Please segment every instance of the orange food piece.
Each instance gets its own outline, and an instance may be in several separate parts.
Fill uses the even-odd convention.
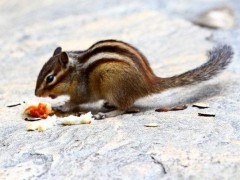
[[[47,108],[47,105],[43,103],[39,103],[38,106],[34,105],[29,106],[26,110],[25,108],[25,112],[28,112],[26,113],[33,117],[45,119],[48,117],[49,111]]]

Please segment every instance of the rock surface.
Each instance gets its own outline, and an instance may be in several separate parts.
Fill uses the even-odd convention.
[[[173,8],[174,4],[167,1],[160,3],[155,0],[147,2],[134,0],[130,2],[123,0],[116,2],[108,0],[100,1],[46,1],[12,0],[14,1],[1,0],[0,5],[0,34],[1,60],[0,69],[0,179],[138,179],[240,179],[240,120],[239,116],[240,108],[240,84],[239,79],[240,75],[239,48],[240,32],[238,28],[226,31],[214,31],[198,27],[183,18],[190,17],[187,13],[181,11],[192,4],[184,1],[178,10]],[[51,55],[56,46],[61,45],[64,50],[85,49],[98,40],[108,38],[119,39],[131,43],[137,47],[147,56],[154,71],[157,75],[165,77],[181,73],[198,66],[206,60],[206,51],[219,42],[231,44],[236,52],[232,63],[226,71],[216,78],[200,85],[170,90],[166,92],[139,100],[135,104],[142,112],[134,114],[128,114],[100,121],[95,121],[90,125],[68,126],[58,126],[43,132],[26,132],[25,123],[21,118],[22,107],[6,108],[7,105],[35,99],[34,94],[35,82],[39,71],[44,63]],[[194,103],[198,101],[204,101],[210,104],[210,110],[216,114],[216,118],[208,117],[199,117],[197,113],[207,111],[189,106],[185,111],[164,112],[158,113],[153,110],[160,107]],[[87,106],[91,110],[100,111],[101,102]],[[61,102],[62,98],[54,100],[40,99],[53,103]],[[159,127],[144,127],[149,123],[158,123]],[[218,1],[213,0],[211,5],[216,5]],[[197,4],[205,0],[198,0]],[[232,5],[238,1],[231,1]]]

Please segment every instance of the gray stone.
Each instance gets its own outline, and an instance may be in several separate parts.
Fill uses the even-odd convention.
[[[192,4],[185,0],[176,12],[179,3],[153,0],[148,3],[144,1],[130,1],[122,0],[117,3],[109,0],[97,1],[44,1],[0,1],[0,35],[1,39],[0,68],[0,179],[161,179],[240,179],[240,123],[239,112],[240,98],[239,94],[240,86],[239,40],[240,34],[239,29],[214,32],[194,25],[181,17],[189,17],[189,13],[184,13],[183,9]],[[62,126],[56,126],[44,132],[29,132],[25,130],[25,123],[21,118],[22,106],[7,109],[6,105],[17,103],[26,100],[36,100],[34,93],[36,78],[43,64],[48,60],[56,46],[61,45],[63,50],[86,49],[94,42],[109,38],[114,38],[129,42],[139,48],[148,58],[153,69],[156,74],[163,77],[175,75],[198,66],[206,61],[206,51],[219,42],[231,44],[236,52],[232,63],[227,70],[213,80],[194,86],[185,87],[171,90],[139,100],[135,104],[141,111],[140,113],[123,115],[101,121],[94,121],[92,125]],[[199,101],[209,102],[209,110],[216,113],[216,117],[200,117],[197,113],[206,111],[189,106],[185,111],[158,113],[153,110],[162,106],[172,106],[186,103],[190,104]],[[101,102],[84,107],[96,111],[100,110]],[[40,99],[54,104],[61,102],[66,98],[59,98],[55,100]],[[144,127],[148,123],[156,123],[160,125],[154,128]],[[190,9],[195,12],[197,7]],[[232,5],[238,1],[231,1]],[[196,2],[200,4],[202,0]]]

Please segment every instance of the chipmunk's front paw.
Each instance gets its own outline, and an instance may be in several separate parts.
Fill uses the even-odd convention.
[[[67,106],[63,105],[58,106],[52,107],[53,110],[59,112],[65,113],[71,111],[71,108]]]
[[[68,101],[66,102],[65,103],[65,104],[58,106],[53,107],[53,110],[56,111],[64,113],[71,112],[72,112],[79,109],[79,108],[78,104],[76,104]]]
[[[106,114],[104,113],[98,112],[100,113],[98,113],[93,116],[95,120],[101,120],[106,118]]]

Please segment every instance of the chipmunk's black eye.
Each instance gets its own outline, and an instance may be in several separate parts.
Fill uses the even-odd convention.
[[[54,79],[54,75],[49,75],[46,80],[48,82],[46,83],[51,83]]]

